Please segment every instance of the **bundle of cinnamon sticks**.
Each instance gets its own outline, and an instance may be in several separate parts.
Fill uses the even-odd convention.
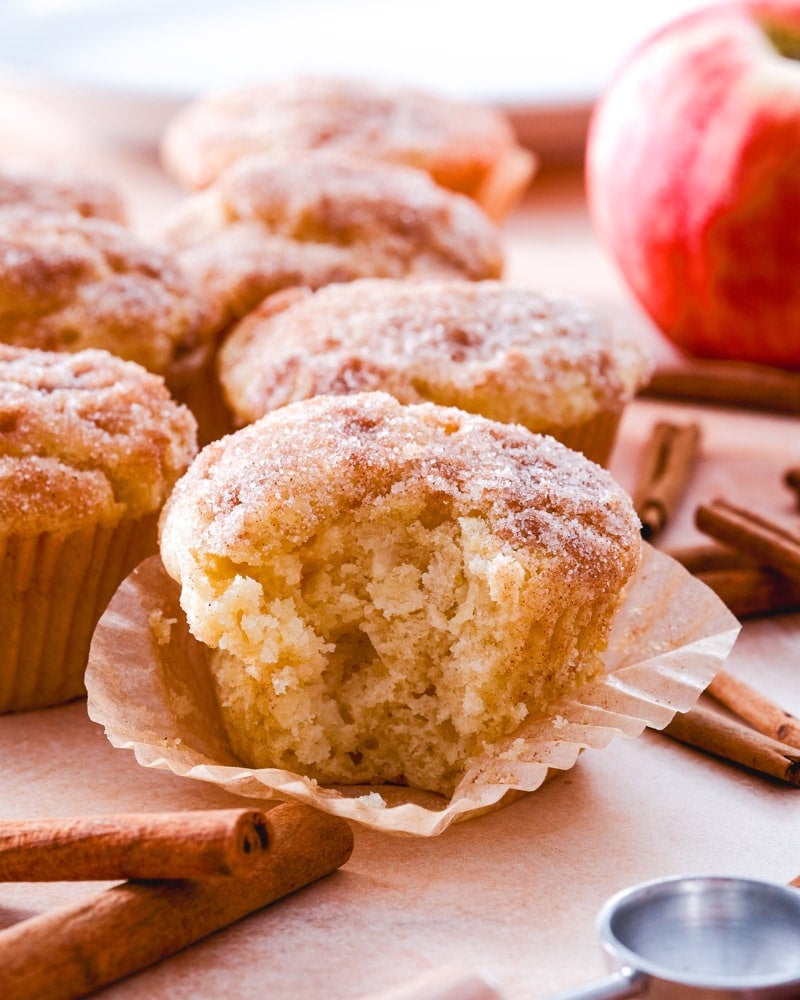
[[[0,932],[0,995],[5,1000],[69,1000],[84,996],[168,956],[215,931],[334,871],[348,860],[353,846],[353,833],[345,821],[298,803],[285,803],[265,812],[237,809],[158,814],[128,814],[102,817],[0,822],[0,881],[126,880],[81,902],[25,919]]]
[[[753,688],[727,672],[721,670],[707,688],[708,704],[698,703],[689,712],[678,714],[662,731],[665,735],[730,762],[800,788],[800,720],[786,712]],[[729,714],[718,709],[727,709]],[[718,707],[711,707],[715,701]]]
[[[713,589],[739,618],[800,609],[800,536],[782,525],[720,498],[696,507],[694,524],[712,539],[712,543],[674,551],[670,554]],[[743,766],[800,787],[800,722],[749,686],[723,671],[714,678],[707,693],[731,713],[728,717],[700,704],[676,718],[664,731],[667,735]]]
[[[694,512],[695,526],[710,539],[708,543],[670,550],[669,554],[713,590],[738,618],[800,610],[800,533],[720,497],[697,506]],[[687,713],[677,715],[664,731],[667,735],[732,762],[800,787],[800,723],[757,691],[723,671],[710,684],[705,698]],[[651,539],[666,526],[685,497],[700,445],[700,429],[695,423],[682,426],[661,422],[655,425],[645,447],[633,499],[642,523],[643,536]],[[785,471],[784,484],[796,493],[800,505],[800,466]],[[753,372],[738,372],[738,381],[727,386],[752,389]],[[800,388],[800,375],[794,379]]]
[[[734,614],[741,618],[800,609],[800,535],[724,499],[715,499],[695,509],[695,526],[714,541],[708,544],[669,550],[669,554],[715,591]],[[642,536],[652,541],[667,526],[685,497],[699,453],[701,438],[699,425],[692,423],[681,425],[661,421],[655,424],[643,450],[632,497],[642,525]],[[800,505],[800,467],[789,467],[784,474],[784,484],[795,492]]]
[[[737,617],[741,618],[800,609],[800,533],[722,498],[718,498],[695,508],[695,523],[697,528],[713,540],[710,544],[670,550],[669,554],[714,590]]]

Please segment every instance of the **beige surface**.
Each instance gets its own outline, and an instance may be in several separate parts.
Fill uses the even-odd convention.
[[[457,825],[431,841],[397,838],[357,828],[353,857],[340,872],[163,963],[105,991],[112,998],[271,998],[275,1000],[345,1000],[388,989],[444,965],[487,968],[510,1000],[542,997],[599,975],[604,968],[592,922],[605,897],[634,881],[687,872],[731,873],[785,881],[800,873],[800,792],[703,756],[650,732],[637,740],[617,739],[606,750],[585,753],[575,768],[498,813]],[[208,785],[139,767],[130,753],[113,749],[79,703],[40,712],[0,717],[0,818],[229,806],[241,800]],[[641,402],[628,411],[612,468],[624,486],[631,485],[640,446],[657,416],[702,421],[703,457],[688,501],[660,546],[697,540],[691,517],[694,503],[718,494],[797,520],[791,496],[780,484],[784,467],[800,464],[798,420]],[[538,177],[526,205],[505,227],[510,257],[509,278],[590,295],[647,333],[610,264],[591,236],[577,174]],[[78,162],[118,177],[132,201],[136,220],[146,229],[176,194],[145,153],[96,149],[61,122],[39,129],[40,110],[0,95],[0,139],[5,147],[46,156],[63,149]],[[727,667],[800,714],[800,614],[745,624]],[[0,885],[0,926],[95,890],[91,885]]]

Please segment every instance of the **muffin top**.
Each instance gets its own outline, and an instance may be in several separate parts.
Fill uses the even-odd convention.
[[[170,495],[161,518],[161,555],[171,577],[188,586],[199,575],[227,572],[225,567],[268,567],[284,553],[303,545],[340,515],[384,496],[410,495],[418,502],[430,524],[445,518],[484,516],[493,533],[540,566],[542,555],[558,562],[560,579],[568,579],[578,595],[582,585],[593,595],[621,587],[638,562],[640,547],[639,522],[629,498],[604,469],[551,438],[433,403],[405,406],[383,392],[320,397],[288,405],[203,449]]]
[[[459,101],[418,89],[370,80],[305,76],[210,94],[183,108],[166,127],[161,146],[163,165],[188,187],[201,188],[212,182],[227,166],[244,156],[261,153],[288,155],[324,148],[422,168],[441,185],[477,198],[495,166],[511,153],[518,165],[518,182],[527,183],[533,170],[533,156],[521,149],[505,115],[488,106]]]
[[[295,289],[270,298],[233,328],[218,357],[218,370],[227,401],[239,425],[247,423],[284,404],[314,395],[384,390],[406,404],[427,401],[454,406],[498,420],[521,423],[535,432],[583,423],[602,410],[619,410],[643,383],[649,367],[638,347],[621,339],[597,311],[577,298],[489,281],[417,281],[364,279],[346,284],[332,285],[315,292]]]
[[[439,187],[420,170],[328,152],[277,160],[266,157],[246,159],[228,169],[212,187],[183,201],[168,220],[162,236],[188,272],[219,303],[228,319],[240,318],[272,293],[297,284],[312,288],[362,277],[432,276],[477,279],[499,277],[504,264],[500,231],[471,200]]]
[[[121,225],[110,221],[70,214],[43,212],[29,206],[0,208],[0,342],[45,350],[72,352],[88,348],[102,348],[177,382],[185,370],[193,370],[206,350],[209,333],[207,307],[170,252],[146,244]]]
[[[76,213],[81,216],[102,218],[122,224],[127,222],[127,209],[122,194],[110,182],[97,178],[91,178],[62,167],[43,167],[4,162],[0,167],[0,206],[25,204],[42,211],[69,213]]]
[[[240,317],[253,308],[268,294],[293,285],[316,287],[366,276],[385,277],[417,276],[458,277],[474,280],[500,277],[504,263],[500,231],[471,200],[437,186],[420,170],[329,153],[281,158],[261,157],[244,159],[226,171],[212,187],[183,201],[166,224],[163,235],[189,273],[221,304],[229,316]]]
[[[68,531],[95,522],[114,523],[122,517],[138,517],[158,510],[175,480],[185,469],[196,452],[196,422],[189,411],[172,400],[162,378],[99,349],[68,354],[27,349],[0,344],[0,536],[16,532]]]

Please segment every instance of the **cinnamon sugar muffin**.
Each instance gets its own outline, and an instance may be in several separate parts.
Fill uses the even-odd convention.
[[[25,204],[43,211],[75,213],[81,216],[102,218],[122,224],[127,223],[127,208],[122,194],[108,181],[84,176],[76,171],[50,165],[46,168],[27,164],[13,163],[1,163],[0,168],[0,206]]]
[[[166,128],[161,145],[162,160],[167,170],[188,187],[201,188],[214,181],[229,165],[248,155],[266,153],[280,157],[307,153],[322,148],[420,168],[430,174],[437,183],[475,199],[495,220],[504,217],[521,197],[536,167],[533,154],[519,145],[507,117],[489,106],[459,101],[419,89],[371,80],[306,76],[276,81],[208,95],[180,110]]]
[[[0,633],[4,638],[0,655],[0,711],[41,707],[65,701],[83,694],[83,674],[93,629],[118,584],[139,561],[156,549],[156,521],[166,495],[196,453],[195,422],[189,411],[172,400],[162,378],[104,351],[90,350],[67,354],[0,345]]]
[[[403,783],[448,794],[485,745],[514,731],[524,719],[544,715],[557,698],[599,674],[610,623],[641,554],[639,523],[629,498],[605,470],[549,437],[435,404],[404,405],[380,392],[341,396],[320,396],[283,407],[202,450],[167,502],[160,523],[160,550],[167,572],[181,585],[181,601],[191,632],[208,647],[221,711],[233,750],[246,766],[284,768],[330,783]]]
[[[210,329],[209,308],[169,252],[143,242],[123,226],[107,220],[39,210],[30,206],[0,208],[0,342],[44,350],[72,352],[89,348],[102,348],[164,376],[173,385],[181,385],[203,364],[209,348]]]
[[[186,199],[169,219],[162,234],[165,242],[175,250],[182,265],[223,309],[222,324],[245,315],[271,293],[295,284],[315,288],[360,277],[445,276],[476,279],[499,277],[504,266],[500,232],[469,199],[436,186],[423,172],[408,167],[367,161],[330,153],[275,159],[267,157],[251,158],[234,165],[209,189]]]
[[[500,421],[520,423],[530,430],[550,434],[601,464],[607,462],[623,409],[645,380],[650,366],[638,348],[616,336],[610,324],[588,304],[572,297],[495,282],[366,280],[329,286],[314,293],[299,288],[272,297],[233,328],[216,361],[224,397],[239,427],[280,406],[313,395],[384,390],[406,404],[427,401],[453,406]]]

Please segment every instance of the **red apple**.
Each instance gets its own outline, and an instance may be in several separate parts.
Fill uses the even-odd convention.
[[[586,165],[587,197],[597,233],[611,251],[632,291],[663,333],[692,356],[740,360],[800,370],[800,2],[745,2],[710,6],[676,20],[642,42],[618,69],[594,107],[587,140]]]

